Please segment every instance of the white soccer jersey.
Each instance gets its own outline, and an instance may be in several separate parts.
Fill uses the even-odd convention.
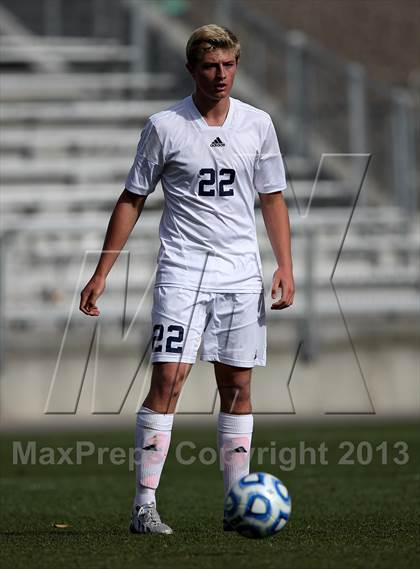
[[[190,95],[168,109],[150,116],[141,134],[135,159],[125,183],[126,189],[139,195],[147,195],[155,190],[157,182],[161,180],[165,202],[159,229],[161,245],[158,256],[158,265],[155,285],[173,285],[195,290],[218,292],[260,292],[263,287],[262,271],[255,226],[254,205],[256,193],[267,193],[284,190],[286,186],[284,166],[276,134],[270,116],[264,111],[231,97],[228,114],[223,126],[209,126],[199,111]]]

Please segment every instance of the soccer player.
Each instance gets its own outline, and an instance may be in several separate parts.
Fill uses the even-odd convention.
[[[170,108],[149,117],[141,135],[133,165],[110,219],[101,256],[93,276],[81,293],[80,310],[89,316],[99,316],[97,300],[104,290],[106,277],[141,214],[147,197],[161,180],[165,202],[159,230],[161,246],[159,251],[152,312],[152,344],[151,359],[153,367],[150,390],[137,414],[136,427],[136,488],[130,530],[135,533],[172,533],[172,529],[161,520],[157,511],[155,495],[169,447],[174,414],[179,394],[194,362],[202,340],[201,360],[213,363],[221,404],[218,420],[218,446],[225,491],[238,479],[248,473],[253,420],[250,396],[250,385],[253,366],[266,366],[266,329],[263,279],[255,226],[254,197],[259,194],[264,222],[277,263],[272,280],[271,295],[275,300],[281,288],[281,297],[270,306],[276,310],[288,307],[293,303],[294,289],[288,212],[282,193],[286,186],[284,166],[272,120],[266,112],[230,96],[240,55],[240,44],[231,30],[214,25],[206,25],[195,30],[186,45],[187,68],[195,83],[194,92]],[[224,530],[231,529],[224,519]]]

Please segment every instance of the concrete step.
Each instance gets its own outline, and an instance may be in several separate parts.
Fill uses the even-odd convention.
[[[127,101],[118,99],[102,101],[99,105],[97,101],[74,101],[63,103],[56,102],[10,103],[3,103],[0,110],[0,121],[3,126],[13,124],[26,123],[47,125],[52,124],[74,124],[78,122],[83,125],[93,123],[110,124],[130,122],[131,128],[134,120],[136,124],[143,124],[150,115],[172,106],[177,101],[171,100]]]
[[[111,73],[75,73],[3,73],[0,92],[0,100],[4,102],[31,101],[52,101],[57,99],[80,100],[102,97],[106,94],[134,92],[143,94],[149,90],[169,90],[174,86],[175,80],[173,75],[166,73],[121,73],[117,72]]]

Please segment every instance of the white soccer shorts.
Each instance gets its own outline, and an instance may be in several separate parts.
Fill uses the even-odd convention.
[[[220,362],[240,367],[266,366],[266,326],[264,292],[258,293],[231,293],[196,291],[173,286],[158,285],[154,289],[152,316],[151,362],[182,362],[195,363],[198,350],[202,339],[201,361]]]

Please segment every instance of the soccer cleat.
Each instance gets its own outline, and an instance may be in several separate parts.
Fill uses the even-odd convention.
[[[173,530],[167,525],[162,522],[153,502],[151,502],[140,506],[136,506],[136,510],[133,514],[132,520],[129,528],[131,533],[142,534],[152,533],[155,534],[172,534]]]

